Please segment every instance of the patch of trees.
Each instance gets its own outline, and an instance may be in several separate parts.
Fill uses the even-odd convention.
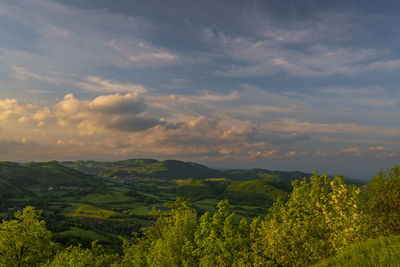
[[[96,242],[89,248],[84,248],[80,245],[63,248],[53,242],[52,233],[46,229],[45,222],[39,219],[40,213],[31,206],[15,213],[16,219],[4,221],[0,224],[0,265],[13,266],[191,266],[298,266],[311,265],[343,251],[352,244],[374,238],[391,235],[400,235],[400,168],[396,167],[390,170],[378,173],[367,186],[361,188],[346,184],[341,176],[331,178],[325,175],[314,174],[311,178],[293,182],[293,189],[287,200],[277,200],[265,218],[256,217],[250,222],[243,218],[238,224],[233,223],[234,215],[231,211],[227,200],[219,202],[217,211],[213,214],[207,212],[200,216],[192,206],[189,200],[179,198],[168,207],[172,210],[167,212],[153,209],[154,222],[151,226],[143,228],[140,234],[134,233],[132,239],[122,239],[122,254],[109,254]]]

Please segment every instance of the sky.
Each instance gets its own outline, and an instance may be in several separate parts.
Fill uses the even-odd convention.
[[[259,168],[340,174],[354,178],[367,179],[382,169],[391,168],[400,161],[400,30],[399,1],[251,1],[204,1],[74,0],[2,0],[0,6],[0,160],[15,161],[72,160],[117,160],[135,158],[175,159],[202,163],[212,167],[229,168]]]

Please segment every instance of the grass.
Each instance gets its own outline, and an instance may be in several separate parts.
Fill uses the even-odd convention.
[[[375,239],[371,239],[365,242],[355,243],[335,256],[324,260],[315,266],[321,267],[336,266],[356,267],[381,266],[400,266],[400,236],[390,236],[388,237],[382,237]]]
[[[200,187],[204,187],[206,186],[202,180],[186,179],[174,179],[173,181],[179,186],[185,186]]]
[[[70,230],[58,233],[58,235],[63,236],[68,236],[83,237],[88,238],[94,240],[100,240],[98,241],[108,240],[104,236],[99,234],[94,231],[90,230],[86,230],[79,228],[75,227],[71,227],[71,229]]]
[[[226,178],[208,178],[204,180],[206,181],[221,182],[230,182],[230,179]]]
[[[125,195],[121,192],[111,192],[113,193],[105,194],[91,194],[87,195],[80,200],[83,202],[88,202],[94,204],[99,204],[118,203],[127,202],[131,200],[130,198]]]
[[[83,204],[73,204],[62,211],[63,214],[67,216],[76,217],[81,217],[95,219],[105,220],[110,219],[110,217],[115,215],[118,214],[114,211],[99,208],[94,206]]]
[[[152,206],[158,206],[163,204],[158,204],[146,205],[145,203],[141,202],[134,202],[132,206],[132,213],[138,215],[149,215],[149,214],[151,211]]]
[[[194,204],[198,204],[207,205],[216,206],[218,202],[218,200],[217,199],[205,198],[207,199],[203,199],[195,202]]]

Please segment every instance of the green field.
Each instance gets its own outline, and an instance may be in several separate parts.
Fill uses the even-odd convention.
[[[66,216],[77,217],[89,218],[96,219],[105,220],[110,219],[111,216],[115,216],[117,213],[113,211],[99,208],[94,206],[83,204],[72,204],[67,208],[63,210],[62,214]]]

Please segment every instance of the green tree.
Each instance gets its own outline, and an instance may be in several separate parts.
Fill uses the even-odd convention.
[[[247,253],[249,249],[249,228],[245,219],[241,220],[238,226],[233,225],[233,221],[235,214],[230,212],[229,203],[226,199],[218,203],[218,209],[212,217],[207,211],[200,219],[200,224],[195,236],[196,244],[197,248],[195,252],[199,259],[199,266],[231,266],[243,263],[241,260]]]
[[[93,242],[91,249],[85,249],[80,246],[71,246],[65,249],[58,252],[53,259],[43,266],[54,267],[92,267],[90,266],[99,267],[105,267],[109,266],[116,265],[118,261],[118,255],[114,254],[107,254],[102,247]]]
[[[144,228],[144,237],[139,239],[135,238],[129,246],[130,241],[125,240],[124,245],[124,254],[123,263],[127,266],[196,266],[196,258],[193,254],[194,246],[194,236],[197,226],[197,212],[191,206],[190,202],[182,198],[177,198],[176,202],[172,204],[171,209],[166,215],[159,211],[155,223],[152,227]]]
[[[364,213],[368,215],[368,223],[370,226],[370,231],[373,236],[379,236],[393,234],[400,235],[400,167],[396,166],[388,171],[380,171],[376,176],[372,178],[369,184],[365,186],[362,195],[362,201],[361,201]]]
[[[43,262],[52,255],[52,249],[54,244],[51,241],[51,232],[45,228],[45,221],[39,220],[40,212],[33,207],[28,205],[22,212],[18,210],[15,214],[16,219],[7,221],[3,221],[0,225],[0,265],[5,266],[36,266]]]
[[[301,181],[294,181],[293,190],[287,202],[279,201],[275,203],[265,221],[255,220],[252,227],[252,236],[254,240],[252,247],[252,257],[254,264],[260,266],[264,264],[289,266],[298,265],[305,265],[316,262],[323,258],[334,254],[343,247],[361,238],[361,233],[359,224],[361,215],[356,200],[360,190],[355,187],[346,185],[341,175],[331,179],[326,175],[320,176],[315,173],[311,178],[309,182],[305,179]]]

